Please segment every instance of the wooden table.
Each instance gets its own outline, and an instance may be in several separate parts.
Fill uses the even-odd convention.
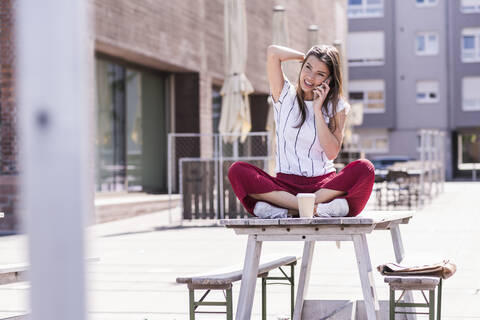
[[[233,228],[237,235],[248,234],[248,240],[244,263],[240,292],[237,305],[236,320],[250,320],[255,290],[257,272],[263,241],[304,241],[304,247],[295,305],[294,320],[301,319],[303,304],[308,285],[315,241],[353,241],[354,245],[366,310],[368,320],[379,319],[379,305],[373,278],[371,262],[366,235],[375,230],[390,230],[397,263],[403,261],[404,253],[399,224],[407,224],[412,216],[412,211],[373,211],[364,212],[359,216],[352,218],[314,218],[310,219],[298,218],[274,219],[227,219],[221,220],[222,224],[229,228]],[[411,300],[411,296],[406,299]]]

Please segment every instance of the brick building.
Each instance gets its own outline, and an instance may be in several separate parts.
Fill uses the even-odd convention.
[[[14,66],[15,47],[14,30],[14,16],[13,7],[14,1],[6,0],[0,0],[0,116],[0,187],[0,211],[7,213],[5,218],[0,220],[0,230],[11,230],[15,228],[16,224],[16,220],[13,214],[17,201],[17,176],[18,172],[17,155],[17,139],[15,131],[16,122],[16,110],[14,94],[15,71]]]
[[[167,133],[172,132],[213,133],[218,125],[218,94],[224,79],[223,50],[223,0],[200,1],[90,0],[89,5],[92,27],[90,32],[91,64],[94,76],[91,82],[97,120],[96,147],[96,193],[131,192],[166,193],[166,161]],[[248,57],[246,74],[256,91],[251,96],[253,131],[264,131],[267,112],[266,48],[272,41],[272,18],[274,5],[283,5],[287,16],[290,46],[299,50],[306,50],[308,46],[308,27],[313,24],[320,26],[318,37],[321,43],[333,43],[336,39],[345,43],[347,33],[346,0],[270,0],[264,1],[246,0],[248,39]],[[0,0],[0,33],[1,71],[0,78],[1,140],[0,209],[6,212],[6,218],[0,222],[0,230],[15,230],[17,226],[15,211],[16,187],[18,171],[15,128],[14,69],[14,0]],[[209,147],[202,142],[198,151]]]

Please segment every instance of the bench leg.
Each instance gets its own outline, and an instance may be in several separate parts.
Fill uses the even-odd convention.
[[[262,320],[266,320],[267,318],[266,310],[267,306],[267,286],[269,280],[287,280],[290,287],[290,295],[291,309],[290,311],[291,319],[293,319],[294,311],[294,297],[295,299],[294,292],[295,287],[294,285],[295,277],[294,275],[296,262],[286,265],[290,267],[290,276],[280,267],[278,268],[284,276],[282,277],[269,277],[268,274],[261,276],[262,280]]]
[[[389,292],[390,291],[389,310],[389,320],[395,320],[395,291],[391,288],[390,288]]]
[[[251,318],[251,314],[255,290],[257,276],[262,244],[262,242],[257,240],[256,235],[249,235],[248,240],[244,264],[242,277],[240,290],[235,319],[240,320],[246,320]]]
[[[266,293],[267,279],[266,277],[262,277],[262,320],[266,320]]]
[[[194,293],[194,289],[189,289],[189,298],[190,316],[190,320],[195,320],[195,302]]]
[[[295,278],[294,277],[294,270],[295,266],[293,263],[291,266],[291,288],[290,286],[291,292],[291,319],[293,320],[294,312],[294,290],[295,288],[294,283]]]
[[[441,320],[441,308],[442,290],[442,279],[441,277],[438,285],[438,289],[437,306],[437,320]]]
[[[433,290],[429,290],[429,320],[435,320],[435,289],[431,289]]]
[[[357,261],[364,299],[365,307],[367,315],[367,320],[379,320],[379,305],[376,293],[374,281],[372,271],[371,260],[369,255],[368,246],[365,233],[358,235],[354,235],[353,239]]]
[[[233,320],[233,309],[232,288],[230,288],[226,290],[226,306],[227,316],[227,320]]]
[[[293,320],[300,320],[303,308],[304,297],[306,296],[309,279],[315,243],[314,241],[305,241],[302,259],[302,263],[299,277],[297,294],[295,306],[294,311]]]
[[[393,227],[392,225],[390,229],[392,240],[396,261],[397,263],[401,263],[405,256],[403,244],[400,231],[399,224],[395,224]],[[405,302],[410,303],[414,303],[413,295],[411,291],[406,291],[404,297]],[[416,315],[414,314],[407,314],[407,320],[416,320]],[[414,308],[404,308],[408,312],[414,312]]]

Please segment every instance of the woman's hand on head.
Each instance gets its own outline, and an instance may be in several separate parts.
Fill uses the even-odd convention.
[[[303,52],[297,51],[293,49],[281,46],[275,45],[270,45],[267,49],[267,73],[270,89],[274,102],[278,102],[281,92],[284,86],[285,78],[282,68],[282,62],[290,60],[298,60],[302,61],[305,59],[305,55]]]

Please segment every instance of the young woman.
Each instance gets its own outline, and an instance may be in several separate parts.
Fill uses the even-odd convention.
[[[336,216],[357,216],[365,206],[372,191],[374,180],[374,166],[367,160],[357,160],[349,164],[337,174],[333,162],[340,150],[344,134],[345,122],[350,106],[344,99],[342,93],[342,67],[338,50],[332,46],[314,46],[305,54],[289,48],[272,45],[267,50],[267,70],[275,117],[277,145],[276,156],[276,177],[272,177],[262,170],[245,162],[236,162],[230,167],[228,176],[235,193],[248,212],[260,218],[286,218],[289,211],[293,216],[298,209],[296,193],[315,193],[315,216],[325,217]],[[302,62],[297,85],[293,86],[283,74],[281,63],[288,60],[298,60]]]

